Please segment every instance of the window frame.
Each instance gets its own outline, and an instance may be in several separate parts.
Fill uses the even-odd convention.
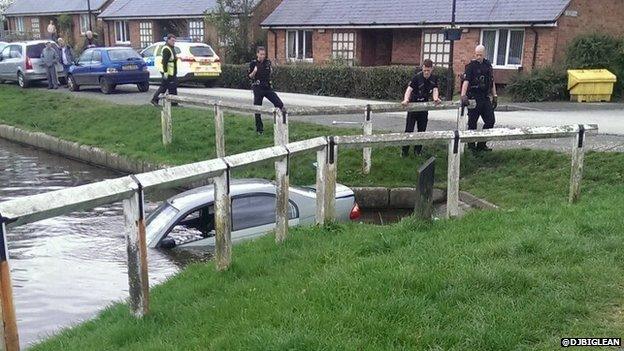
[[[345,60],[352,67],[355,63],[357,50],[357,33],[354,31],[336,31],[332,33],[331,40],[331,51],[332,59],[338,59]],[[352,49],[344,49],[345,43],[348,47],[352,43]],[[349,58],[349,53],[352,53],[352,58]],[[352,41],[350,38],[351,34],[353,37]],[[342,39],[340,39],[339,35],[342,35]],[[348,55],[345,59],[344,54]],[[344,46],[340,49],[339,46]],[[347,39],[344,39],[346,35]]]
[[[493,50],[493,59],[491,63],[493,68],[500,69],[507,69],[516,70],[521,67],[522,67],[524,51],[524,45],[526,32],[524,28],[482,28],[480,34],[480,42],[483,46],[484,33],[489,31],[490,32],[495,32],[495,38],[494,40],[495,44]],[[520,56],[520,64],[509,64],[510,51],[511,43],[512,32],[522,32],[522,44]],[[507,30],[507,39],[505,45],[505,64],[502,65],[498,64],[497,59],[499,46],[500,30]],[[490,53],[490,49],[486,47],[486,52]]]
[[[25,31],[25,23],[23,15],[18,17],[15,17],[15,28],[16,32],[24,33]]]
[[[189,36],[192,42],[202,43],[205,42],[205,27],[206,29],[205,23],[203,19],[189,19],[188,22],[188,30]]]
[[[83,36],[87,31],[91,30],[89,28],[89,15],[87,14],[80,14],[79,19],[80,31]]]
[[[285,51],[286,60],[290,62],[314,62],[314,52],[313,50],[314,46],[313,39],[314,31],[306,29],[294,29],[290,30],[286,30]],[[310,33],[311,37],[310,40],[312,47],[312,57],[307,58],[305,57],[306,51],[306,42],[305,37],[306,33]],[[296,57],[290,57],[289,46],[289,37],[293,32],[295,36],[295,40],[294,44],[295,48],[295,53]],[[303,32],[303,43],[302,47],[301,58],[299,58],[299,32]]]
[[[40,21],[39,17],[31,17],[31,29],[33,33],[33,39],[41,39],[41,32]]]
[[[140,21],[139,24],[139,39],[141,48],[147,48],[153,45],[154,40],[153,27],[153,23],[150,21]]]
[[[118,44],[130,44],[130,30],[128,21],[114,21],[115,39],[115,43]],[[120,25],[121,27],[121,33],[120,32]],[[119,34],[122,34],[120,38]]]
[[[449,68],[451,64],[450,49],[450,41],[447,40],[439,41],[439,36],[444,35],[441,31],[429,30],[429,31],[423,29],[421,39],[421,64],[426,58],[430,59],[434,62],[434,66],[443,67]],[[436,41],[429,40],[427,43],[426,39],[426,35],[436,35]],[[443,60],[440,62],[437,61],[437,55],[442,55]],[[442,51],[438,51],[437,48],[438,45],[443,45]],[[425,49],[425,45],[430,45],[430,48],[427,52]],[[431,45],[436,45],[436,50],[431,50]],[[444,58],[446,56],[448,57],[448,61],[444,62]]]

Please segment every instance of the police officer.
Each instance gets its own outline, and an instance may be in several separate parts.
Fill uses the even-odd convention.
[[[402,104],[407,105],[411,102],[426,102],[432,99],[436,104],[440,102],[438,87],[438,80],[437,76],[433,75],[433,62],[429,59],[425,59],[422,66],[422,70],[413,77],[405,92]],[[426,130],[428,119],[428,111],[411,111],[407,113],[405,132],[409,133],[413,132],[416,124],[418,133]],[[402,149],[402,157],[408,157],[410,146],[404,146]],[[415,155],[420,155],[422,150],[422,145],[416,145],[414,148]]]
[[[462,85],[461,96],[462,104],[467,107],[469,98],[476,100],[476,108],[468,110],[468,130],[476,130],[479,117],[483,119],[484,124],[483,128],[488,129],[493,128],[495,123],[495,118],[494,111],[497,106],[497,99],[496,88],[493,75],[493,69],[491,64],[485,57],[485,47],[479,44],[475,49],[475,58],[466,66],[465,73],[465,79]],[[480,142],[476,145],[473,143],[468,144],[469,149],[476,151],[492,151],[487,146],[485,142]]]
[[[162,75],[162,80],[159,88],[153,96],[151,103],[155,106],[159,106],[159,96],[167,91],[172,95],[177,95],[177,87],[178,83],[177,76],[177,56],[175,50],[176,36],[172,34],[167,35],[166,45],[162,48],[162,61],[157,66]]]
[[[272,87],[271,80],[272,68],[270,60],[266,59],[266,49],[263,47],[257,47],[257,59],[252,61],[249,66],[248,76],[252,81],[252,86],[254,97],[254,105],[261,106],[264,98],[266,98],[277,108],[281,109],[284,114],[284,104],[273,89]],[[263,124],[260,113],[255,113],[255,119],[256,131],[259,135],[263,134]]]

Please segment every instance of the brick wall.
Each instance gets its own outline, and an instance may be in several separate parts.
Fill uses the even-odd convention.
[[[420,64],[421,58],[421,46],[422,33],[420,29],[393,29],[393,39],[391,64],[416,65]]]
[[[593,31],[608,33],[620,36],[624,34],[624,5],[622,0],[572,0],[567,10],[576,12],[576,16],[563,14],[557,23],[555,44],[554,49],[554,58],[556,62],[560,62],[565,56],[565,51],[568,44],[572,39],[581,34],[595,32]]]

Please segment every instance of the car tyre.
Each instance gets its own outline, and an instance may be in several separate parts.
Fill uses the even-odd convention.
[[[149,91],[150,86],[149,82],[142,82],[137,84],[137,87],[140,92],[145,92]]]
[[[80,88],[79,87],[76,83],[74,77],[71,75],[70,74],[67,78],[67,82],[68,88],[70,91],[79,91]]]
[[[214,80],[210,80],[212,81],[204,82],[203,85],[207,88],[212,88],[216,85],[216,81]]]
[[[110,80],[105,78],[101,78],[100,81],[100,89],[102,93],[106,94],[110,94],[115,90],[115,86],[114,85]]]
[[[29,87],[29,82],[25,77],[22,72],[18,72],[17,77],[17,81],[19,86],[24,89]]]

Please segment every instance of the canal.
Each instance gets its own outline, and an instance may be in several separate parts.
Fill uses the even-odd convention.
[[[114,302],[125,299],[128,295],[127,266],[122,207],[120,203],[9,229],[8,241],[14,297],[21,345],[25,347],[67,327],[94,316],[102,309]],[[51,191],[120,176],[115,173],[5,141],[0,139],[0,201],[18,197]],[[202,258],[190,257],[182,253],[167,253],[150,249],[149,256],[150,285],[157,284],[179,271],[187,262]],[[154,202],[148,202],[147,210],[155,208]],[[167,194],[158,194],[162,198]]]

